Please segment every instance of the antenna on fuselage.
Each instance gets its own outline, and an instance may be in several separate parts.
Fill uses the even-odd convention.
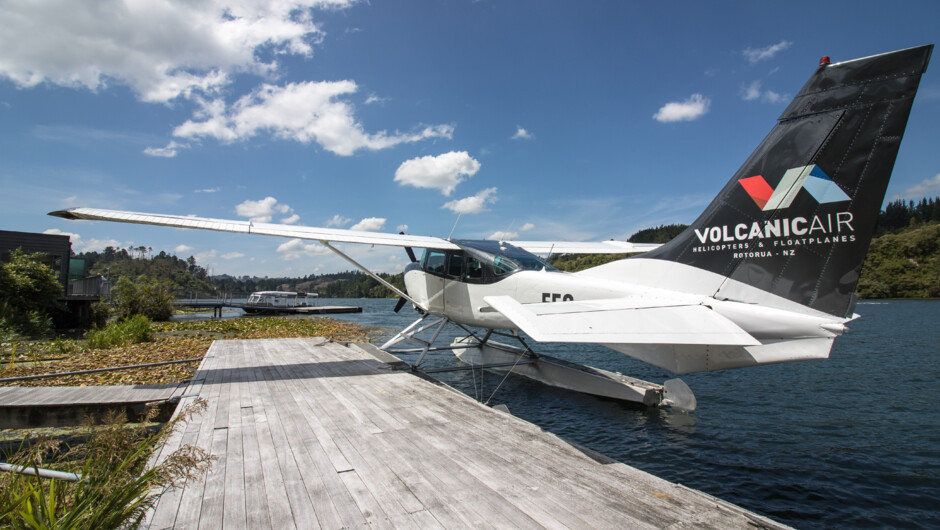
[[[449,235],[447,239],[451,240],[453,234],[459,221],[462,214],[463,213],[458,213],[458,216]]]

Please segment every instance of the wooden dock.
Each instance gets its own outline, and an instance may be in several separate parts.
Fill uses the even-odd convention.
[[[208,409],[179,430],[157,458],[164,458],[183,443],[205,448],[218,457],[204,479],[163,495],[145,523],[145,528],[331,528],[372,526],[384,528],[638,528],[697,527],[714,528],[781,527],[774,522],[710,496],[661,479],[577,447],[529,423],[480,404],[458,392],[381,361],[367,352],[375,347],[329,343],[323,339],[216,340],[182,398],[181,406],[192,402],[197,394],[208,401]]]
[[[162,385],[89,386],[81,387],[60,386],[56,387],[0,387],[0,428],[22,428],[76,426],[84,424],[89,416],[101,420],[108,411],[124,412],[131,421],[143,416],[148,404],[164,404],[162,421],[167,421],[175,409],[175,403],[185,390],[186,384]]]

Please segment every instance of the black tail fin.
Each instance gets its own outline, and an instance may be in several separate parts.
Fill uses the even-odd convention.
[[[781,116],[777,124],[700,217],[687,230],[662,247],[641,256],[679,262],[719,274],[826,313],[842,316],[852,311],[854,293],[921,76],[928,65],[933,44],[835,64],[826,58]]]

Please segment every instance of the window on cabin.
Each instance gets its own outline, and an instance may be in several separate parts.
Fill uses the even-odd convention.
[[[425,259],[424,267],[425,271],[432,274],[443,275],[445,272],[446,256],[446,252],[442,250],[438,250],[428,249]]]
[[[484,276],[484,270],[483,263],[479,260],[471,256],[467,258],[466,265],[466,273],[465,278],[469,280],[482,280]]]
[[[457,251],[448,255],[447,275],[459,278],[462,276],[463,270],[464,256],[463,252]]]

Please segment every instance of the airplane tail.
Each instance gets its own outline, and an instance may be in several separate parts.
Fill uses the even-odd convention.
[[[919,82],[929,62],[933,45],[927,45],[829,65],[827,56],[777,121],[776,125],[703,213],[689,228],[664,246],[636,258],[673,261],[724,276],[715,298],[731,298],[730,292],[742,293],[741,283],[831,315],[848,318],[854,309],[854,294]]]

